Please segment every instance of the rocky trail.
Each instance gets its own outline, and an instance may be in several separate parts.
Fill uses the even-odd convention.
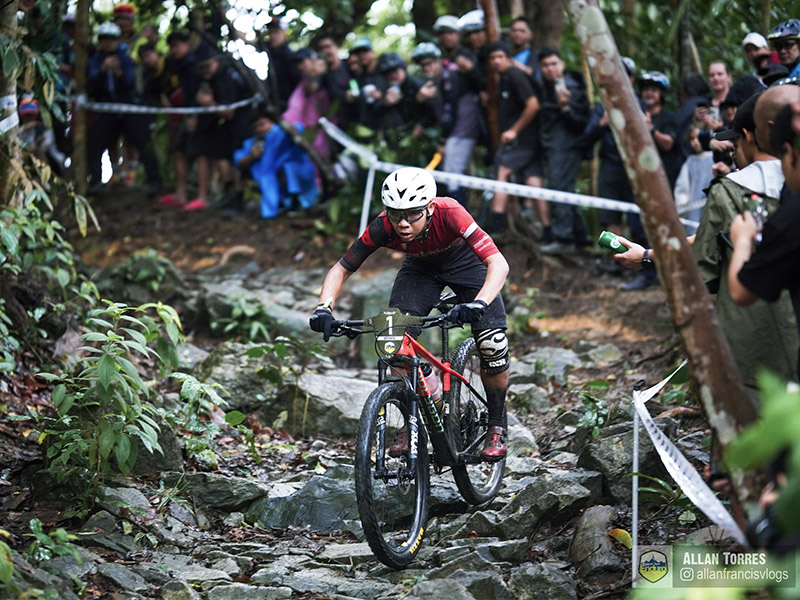
[[[134,304],[160,298],[180,311],[187,339],[180,353],[182,371],[228,390],[226,409],[246,413],[245,428],[227,426],[220,409],[212,410],[206,423],[212,433],[200,437],[186,422],[162,426],[163,456],[140,454],[133,477],[110,476],[87,519],[70,518],[54,484],[37,471],[40,461],[35,432],[23,421],[0,422],[0,507],[18,572],[28,588],[53,589],[58,598],[251,600],[276,598],[525,600],[626,597],[630,584],[630,550],[606,533],[615,528],[630,531],[631,390],[639,379],[654,383],[683,356],[660,289],[625,295],[616,289],[623,279],[609,273],[607,256],[587,254],[561,258],[535,256],[513,243],[501,248],[513,267],[506,296],[513,356],[510,393],[510,453],[500,494],[489,506],[470,507],[462,500],[448,471],[432,475],[431,517],[419,557],[405,570],[395,571],[378,563],[362,539],[353,483],[354,437],[360,410],[376,379],[365,345],[339,338],[325,348],[306,326],[322,276],[356,233],[349,225],[336,235],[321,234],[313,221],[325,218],[324,210],[262,222],[254,212],[231,217],[163,210],[132,192],[101,197],[94,203],[103,229],[84,238],[70,237],[104,294]],[[687,384],[676,384],[649,407],[659,425],[702,471],[709,463],[709,431]],[[222,341],[218,328],[242,304],[262,307],[274,335],[289,335],[298,340],[292,365],[268,353],[246,353],[254,344],[241,340]],[[352,279],[337,309],[337,316],[367,316],[382,306],[400,258],[382,250]],[[651,497],[641,516],[640,531],[647,543],[669,543],[685,537],[713,535],[704,519],[663,498]],[[0,389],[0,402],[9,416],[48,408],[49,394],[42,384],[30,376]],[[76,535],[74,552],[26,553],[30,519],[39,518],[47,531],[60,526]],[[158,379],[159,406],[165,414],[184,415],[175,380]],[[642,437],[641,472],[669,481],[652,446]],[[171,266],[146,252],[121,277],[118,264],[149,247],[171,261]],[[156,291],[134,275],[155,270],[160,282]]]

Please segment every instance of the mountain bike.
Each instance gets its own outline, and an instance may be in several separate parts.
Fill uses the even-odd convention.
[[[462,326],[447,318],[456,295],[443,296],[435,307],[441,314],[423,317],[406,315],[396,308],[383,309],[378,316],[366,319],[334,321],[332,335],[354,337],[364,334],[375,335],[379,386],[367,397],[358,425],[355,464],[355,482],[358,508],[366,540],[376,557],[387,566],[400,569],[409,564],[420,548],[427,527],[431,467],[438,473],[451,468],[458,490],[468,503],[478,505],[491,501],[499,490],[505,461],[485,462],[480,455],[488,428],[488,414],[484,388],[480,376],[480,358],[474,339],[470,337],[459,345],[450,358],[449,329]],[[441,361],[415,339],[420,330],[432,327],[441,328]],[[422,371],[426,362],[437,371],[443,396],[437,408]],[[405,430],[407,448],[398,450],[391,447]]]

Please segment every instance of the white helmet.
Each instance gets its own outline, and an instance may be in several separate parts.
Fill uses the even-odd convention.
[[[459,32],[459,18],[453,15],[442,15],[434,22],[433,27],[434,34],[449,30]]]
[[[121,35],[121,30],[117,24],[111,22],[101,23],[97,29],[97,37],[110,37],[119,38]]]
[[[464,14],[459,20],[459,28],[462,33],[466,34],[484,29],[485,25],[484,18],[484,12],[480,9],[475,9]]]
[[[429,171],[415,167],[403,167],[388,175],[382,186],[381,197],[383,204],[389,209],[403,210],[426,207],[431,200],[436,197],[437,187],[433,177]]]

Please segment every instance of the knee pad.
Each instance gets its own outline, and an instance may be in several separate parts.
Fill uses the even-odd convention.
[[[509,349],[508,340],[504,328],[492,328],[475,332],[473,333],[480,356],[481,366],[484,372],[488,374],[497,374],[509,369]]]

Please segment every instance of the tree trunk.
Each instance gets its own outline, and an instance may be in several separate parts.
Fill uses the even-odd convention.
[[[564,22],[564,15],[563,6],[558,2],[551,2],[547,0],[525,0],[526,14],[530,20],[533,34],[533,45],[538,49],[548,46],[558,48],[561,40]]]
[[[497,78],[496,74],[491,66],[488,62],[485,66],[487,77],[487,108],[490,134],[493,147],[496,151],[499,145],[500,131],[499,118],[497,100]],[[496,41],[500,38],[499,14],[495,0],[481,0],[489,43]]]
[[[21,159],[18,141],[18,127],[13,127],[4,133],[0,133],[0,138],[9,153],[9,162],[0,159],[0,193],[2,197],[0,204],[6,204],[13,205],[14,201],[13,191],[15,176],[10,161],[19,163]],[[17,24],[16,16],[17,12],[17,2],[11,2],[4,5],[0,10],[0,31],[11,33],[16,32]],[[16,81],[17,73],[0,70],[0,97],[17,97]],[[0,123],[17,111],[16,101],[14,105],[0,110]]]
[[[616,46],[603,15],[595,0],[563,0],[584,51],[588,56],[595,84],[609,113],[613,132],[642,213],[642,220],[657,257],[658,273],[667,295],[673,318],[691,363],[707,418],[723,450],[733,441],[740,430],[755,420],[756,413],[739,378],[730,350],[720,329],[711,301],[685,238],[686,234],[678,219],[667,178],[630,82],[622,66]],[[732,478],[739,502],[757,501],[761,487],[755,476],[736,473]]]
[[[771,0],[762,0],[762,18],[761,31],[766,35],[770,31],[771,25]]]
[[[89,18],[90,0],[78,0],[76,11],[76,31],[74,44],[75,56],[75,90],[78,98],[86,98],[89,28],[88,24]],[[87,115],[85,109],[78,107],[75,112],[74,125],[74,153],[72,158],[73,162],[77,192],[82,195],[86,194],[88,169],[87,160]]]
[[[679,81],[685,76],[695,71],[694,66],[694,55],[692,46],[691,31],[691,18],[690,14],[691,8],[691,3],[687,3],[683,12],[678,32],[679,42]],[[676,1],[675,6],[674,13],[681,1]]]
[[[426,0],[414,0],[412,8],[412,19],[415,25],[416,31],[416,38],[418,42],[427,41],[433,37],[433,25],[437,17],[436,9],[433,3]],[[425,33],[426,35],[421,36],[420,33]]]

